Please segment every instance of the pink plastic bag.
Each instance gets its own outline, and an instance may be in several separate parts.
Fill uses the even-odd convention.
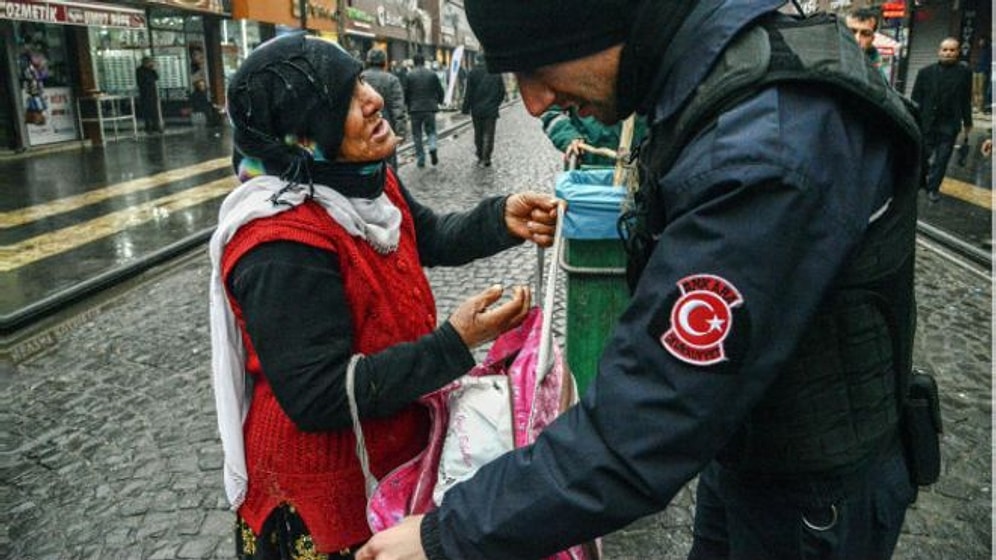
[[[468,372],[467,376],[508,375],[511,398],[514,443],[517,448],[531,444],[538,434],[564,410],[577,401],[575,382],[557,345],[552,344],[552,365],[544,377],[538,381],[537,365],[543,319],[542,310],[537,307],[532,309],[520,326],[501,335],[494,343],[485,360]],[[429,408],[431,421],[429,444],[419,455],[394,470],[379,481],[372,490],[368,503],[367,513],[369,526],[375,532],[391,527],[408,515],[426,513],[434,507],[432,496],[439,469],[439,463],[449,417],[446,397],[462,383],[458,380],[421,398],[420,402]],[[599,557],[596,543],[586,543],[550,556],[550,560],[593,560]]]

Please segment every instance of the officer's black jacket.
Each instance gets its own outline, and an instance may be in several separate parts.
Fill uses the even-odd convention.
[[[529,447],[514,451],[481,469],[473,479],[450,490],[440,508],[426,517],[422,525],[423,543],[431,558],[537,558],[618,529],[643,516],[664,508],[681,488],[724,448],[745,418],[785,366],[827,294],[872,221],[888,203],[894,187],[892,165],[898,151],[892,138],[827,90],[801,85],[773,85],[721,114],[714,125],[693,139],[657,185],[667,224],[600,361],[598,374],[579,405],[566,412]],[[713,9],[683,25],[696,33],[686,52],[670,52],[658,70],[647,117],[652,126],[677,113],[732,38],[760,15],[777,10],[782,1],[701,0]],[[723,344],[724,359],[709,365],[681,360],[661,343],[671,326],[682,279],[709,275],[737,289],[742,299]]]

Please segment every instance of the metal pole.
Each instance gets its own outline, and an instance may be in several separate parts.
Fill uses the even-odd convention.
[[[898,66],[894,88],[901,93],[905,93],[909,88],[907,88],[907,80],[909,69],[909,61],[911,54],[912,41],[914,34],[913,29],[916,16],[916,2],[910,0],[907,4],[907,12],[901,25],[906,29],[906,35],[903,42],[900,47],[901,59]]]
[[[307,31],[307,0],[299,0],[298,4],[300,12],[300,29]]]
[[[345,0],[336,0],[336,18],[337,40],[340,45],[344,48],[346,47],[345,40],[345,22],[344,20],[346,13],[342,5]]]

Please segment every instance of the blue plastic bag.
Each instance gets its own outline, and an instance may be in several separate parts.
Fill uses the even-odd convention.
[[[568,239],[619,239],[617,224],[623,201],[626,195],[626,188],[612,185],[614,168],[597,168],[566,171],[557,176],[555,191],[557,197],[567,201],[568,205],[564,221],[564,237]]]

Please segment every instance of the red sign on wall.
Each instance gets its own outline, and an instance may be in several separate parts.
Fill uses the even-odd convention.
[[[111,5],[77,2],[52,2],[29,0],[0,0],[0,19],[33,21],[45,23],[87,26],[97,26],[127,28],[146,28],[146,23],[144,11]]]
[[[903,18],[906,14],[906,2],[888,2],[881,5],[882,15],[883,19],[896,18]]]

